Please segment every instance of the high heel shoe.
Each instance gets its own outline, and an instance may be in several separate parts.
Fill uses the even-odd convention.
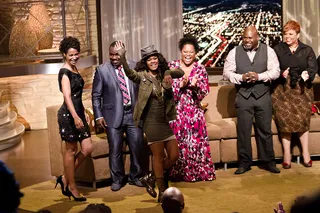
[[[282,167],[285,169],[290,169],[291,168],[291,164],[285,163],[287,162],[282,162]]]
[[[57,176],[56,184],[54,188],[56,188],[59,183],[61,187],[61,191],[64,196],[69,196],[68,192],[66,192],[68,191],[64,189],[64,184],[62,179],[62,175],[61,174],[58,178]]]
[[[67,186],[66,191],[68,193],[67,197],[68,195],[70,201],[71,200],[70,196],[71,197],[75,200],[74,201],[82,202],[88,200],[86,198],[82,196],[83,197],[75,197],[72,192],[68,189],[68,188]]]
[[[306,163],[304,162],[303,161],[303,166],[306,167],[312,167],[312,160],[310,160],[310,161]]]
[[[148,174],[143,177],[139,179],[141,183],[145,186],[148,193],[148,194],[154,198],[158,197],[157,196],[157,194],[155,190],[154,191],[155,185],[155,178],[153,174],[154,173],[150,173]]]

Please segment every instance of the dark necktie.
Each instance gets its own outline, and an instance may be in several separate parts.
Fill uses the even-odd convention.
[[[118,69],[118,79],[120,84],[120,88],[122,92],[123,96],[123,101],[124,105],[127,105],[129,103],[130,99],[129,93],[128,90],[125,79],[124,74],[122,70],[122,66],[120,66],[116,69]]]

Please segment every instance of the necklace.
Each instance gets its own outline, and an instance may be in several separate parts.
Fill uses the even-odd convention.
[[[154,83],[153,84],[153,89],[155,92],[156,97],[159,99],[161,99],[163,96],[164,92],[162,86],[161,89],[158,89]]]
[[[294,47],[293,46],[289,46],[290,51],[293,53],[295,53],[295,52],[299,45],[298,45]]]
[[[162,85],[161,87],[161,82],[159,81],[159,77],[157,76],[150,75],[152,79],[153,89],[157,98],[160,99],[163,97],[164,91]]]

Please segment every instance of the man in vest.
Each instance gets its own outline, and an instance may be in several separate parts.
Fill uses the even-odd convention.
[[[280,74],[279,62],[277,56],[272,48],[264,44],[259,42],[259,37],[257,29],[253,26],[249,26],[244,30],[242,44],[236,47],[230,51],[226,59],[223,72],[224,78],[235,84],[237,91],[235,103],[235,107],[237,111],[237,140],[239,167],[234,174],[243,174],[251,169],[252,159],[251,134],[253,121],[253,118],[255,121],[256,128],[255,132],[260,159],[264,162],[264,168],[273,173],[280,173],[280,171],[276,166],[274,158],[274,154],[271,127],[272,113],[272,105],[270,91],[271,80],[277,79]]]

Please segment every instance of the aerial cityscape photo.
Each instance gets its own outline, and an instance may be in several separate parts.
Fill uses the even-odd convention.
[[[241,41],[243,29],[249,25],[253,25],[258,29],[260,37],[260,41],[272,47],[279,43],[282,39],[282,0],[248,0],[244,1],[240,0],[226,0],[222,1],[216,0],[183,0],[183,30],[184,34],[191,34],[197,37],[200,46],[200,50],[198,54],[199,62],[208,67],[223,67],[225,59],[229,51],[239,44]]]

